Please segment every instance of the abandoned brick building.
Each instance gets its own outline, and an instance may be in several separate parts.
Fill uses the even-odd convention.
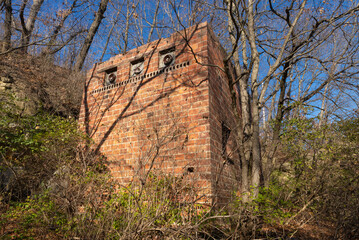
[[[105,62],[97,64],[88,73],[80,116],[80,123],[85,130],[94,140],[96,148],[107,158],[113,177],[121,183],[128,183],[136,179],[144,182],[150,171],[172,174],[182,178],[203,194],[215,201],[227,198],[238,185],[239,171],[238,157],[232,130],[236,128],[231,105],[231,99],[226,76],[222,70],[224,52],[207,23],[203,23],[176,33],[168,38],[155,41],[123,54],[118,55]]]

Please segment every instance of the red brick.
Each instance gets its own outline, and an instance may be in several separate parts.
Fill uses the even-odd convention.
[[[185,43],[178,33],[167,39],[163,39],[157,49],[152,47],[157,41],[130,51],[126,54],[113,57],[108,61],[100,64],[93,70],[95,78],[89,79],[92,72],[87,73],[88,93],[87,103],[90,110],[90,129],[99,124],[97,132],[92,133],[96,144],[100,144],[105,133],[109,131],[111,125],[117,121],[111,133],[100,148],[102,152],[112,162],[109,166],[115,179],[121,183],[128,183],[137,177],[134,170],[147,171],[151,168],[151,162],[158,146],[160,150],[153,166],[157,169],[170,174],[184,175],[188,171],[187,167],[193,167],[194,171],[185,177],[197,186],[199,191],[213,200],[218,200],[222,197],[230,196],[233,187],[240,184],[235,180],[239,172],[239,166],[227,164],[221,171],[223,161],[222,152],[222,122],[234,130],[235,126],[233,114],[230,109],[231,100],[226,80],[226,76],[215,68],[200,65],[196,63],[191,51],[187,48],[183,53],[179,53]],[[224,55],[206,23],[201,23],[189,42],[198,59],[204,63],[217,64],[223,67],[223,59]],[[105,74],[101,69],[117,67],[117,83],[130,80],[130,62],[143,56],[145,60],[145,67],[144,72],[150,77],[143,80],[144,85],[140,88],[128,109],[124,113],[125,108],[138,87],[138,83],[131,83],[103,91],[99,91],[103,86]],[[175,45],[177,55],[174,66],[182,66],[155,77],[159,64],[159,51],[164,50]],[[84,130],[85,111],[82,105],[79,122]],[[236,149],[234,134],[231,134],[229,149]],[[192,27],[186,30],[190,33],[194,31],[196,27]],[[216,182],[216,177],[219,172],[223,175]],[[107,105],[109,110],[100,118]],[[157,99],[161,94],[168,94],[161,99]],[[153,50],[155,51],[150,61],[149,56]],[[187,61],[191,61],[189,65],[184,66]],[[234,154],[233,158],[238,160],[238,156]],[[118,118],[123,113],[125,117]],[[105,94],[109,96],[104,99]]]

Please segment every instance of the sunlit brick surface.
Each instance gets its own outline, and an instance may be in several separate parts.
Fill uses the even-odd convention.
[[[229,197],[232,191],[238,186],[239,166],[234,137],[235,122],[231,109],[231,99],[226,76],[223,72],[223,51],[207,24],[204,23],[174,34],[166,39],[161,39],[132,50],[122,55],[118,55],[103,63],[97,64],[87,73],[87,81],[80,116],[80,122],[82,129],[92,136],[100,152],[106,156],[114,179],[123,184],[133,181],[145,181],[150,171],[171,174],[183,178],[184,183],[188,184],[198,190],[199,195],[203,194],[215,201],[222,201]],[[174,47],[174,62],[165,68],[159,69],[161,54]],[[230,162],[223,156],[222,127],[223,123],[232,130],[225,150],[230,156]],[[130,76],[131,63],[139,59],[145,60],[143,70],[139,75]],[[116,67],[117,77],[115,83],[105,86],[105,76]]]

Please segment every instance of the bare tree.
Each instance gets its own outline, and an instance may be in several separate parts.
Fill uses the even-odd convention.
[[[104,16],[109,0],[101,0],[96,16],[90,27],[87,35],[79,53],[76,59],[76,62],[74,68],[75,71],[80,71],[82,68],[89,50],[95,36]]]
[[[10,49],[11,47],[11,31],[12,13],[12,4],[11,0],[4,0],[3,3],[5,9],[5,13],[4,30],[4,37],[3,41],[2,52],[4,52]]]
[[[258,188],[262,183],[261,177],[268,185],[273,167],[273,157],[280,139],[280,134],[283,120],[288,113],[300,104],[305,104],[326,89],[327,84],[345,77],[351,77],[358,73],[355,69],[358,63],[356,59],[358,52],[352,42],[358,30],[354,23],[356,19],[355,13],[359,10],[358,3],[353,3],[349,6],[340,2],[327,6],[324,0],[322,4],[316,5],[308,0],[283,2],[249,0],[245,1],[234,1],[230,0],[225,2],[228,19],[228,29],[232,47],[226,64],[233,62],[236,75],[236,83],[228,87],[233,88],[238,87],[241,111],[240,116],[242,128],[238,134],[244,164],[242,175],[246,177],[246,172],[251,173],[248,181],[253,189],[254,196],[258,196]],[[269,148],[265,148],[260,135],[260,111],[267,103],[271,103],[270,110],[275,112],[273,131],[270,138],[271,142],[266,144]],[[304,72],[305,84],[301,76],[292,74],[293,68],[304,69],[305,63],[317,66],[320,74],[315,77],[307,71]],[[340,50],[333,47],[338,42],[332,41],[332,36],[336,34],[341,36]],[[245,179],[242,183],[242,191],[248,191]],[[291,97],[292,93],[300,95],[295,102]],[[296,83],[302,85],[295,92],[293,88]],[[300,90],[306,84],[306,91]],[[252,171],[246,169],[247,164]]]
[[[19,13],[22,30],[21,40],[22,50],[23,52],[27,52],[27,51],[34,28],[36,20],[37,20],[37,16],[44,1],[45,0],[33,0],[33,4],[31,5],[29,15],[27,19],[25,21],[24,13],[28,0],[23,0],[20,10],[20,13]]]
[[[68,44],[76,35],[77,37],[78,32],[77,32],[69,37],[67,41],[59,46],[57,46],[56,41],[61,30],[64,26],[65,22],[68,18],[73,12],[76,7],[78,0],[73,0],[72,4],[71,5],[68,9],[62,10],[58,12],[59,18],[60,18],[58,22],[54,27],[51,35],[46,47],[42,50],[43,55],[44,54],[48,54],[52,55],[63,48],[66,44]],[[57,47],[54,49],[55,45]]]

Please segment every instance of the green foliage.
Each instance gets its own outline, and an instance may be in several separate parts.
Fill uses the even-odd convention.
[[[292,216],[294,211],[295,207],[291,200],[287,199],[283,196],[288,189],[283,186],[279,184],[275,184],[271,183],[270,187],[266,188],[265,187],[260,190],[260,193],[256,199],[254,199],[253,204],[255,204],[255,208],[258,215],[262,216],[264,221],[267,223],[277,223],[284,224],[285,221]]]
[[[45,112],[40,112],[34,116],[30,115],[23,115],[17,103],[17,99],[9,95],[1,95],[0,112],[0,170],[2,174],[7,175],[8,179],[1,183],[1,192],[6,192],[8,198],[25,198],[32,192],[36,192],[42,183],[48,180],[57,169],[63,165],[66,159],[74,158],[76,147],[83,138],[77,129],[77,123],[73,120],[51,115]]]
[[[78,237],[88,239],[136,239],[151,238],[151,236],[171,234],[180,238],[207,223],[205,220],[194,229],[192,228],[207,216],[210,210],[197,211],[197,205],[187,203],[183,201],[175,190],[181,183],[180,179],[174,177],[150,175],[145,185],[122,187],[115,191],[111,191],[111,184],[102,175],[92,174],[93,182],[84,184],[88,188],[84,197],[75,199],[77,204],[73,206],[74,212],[70,212],[61,199],[61,194],[55,194],[49,190],[37,195],[28,198],[23,202],[16,203],[2,217],[2,229],[12,224],[12,230],[7,232],[9,237],[29,239],[48,234],[61,238],[69,238]],[[190,229],[187,233],[166,231],[175,228]],[[82,185],[78,176],[75,181],[77,185]],[[71,198],[66,198],[71,201]]]
[[[193,236],[207,238],[236,238],[249,239],[258,236],[258,229],[261,222],[284,225],[294,219],[301,219],[307,222],[307,216],[317,216],[336,223],[338,237],[353,238],[358,236],[358,229],[359,181],[358,163],[359,145],[359,120],[355,118],[316,128],[316,119],[292,119],[285,122],[281,137],[281,146],[282,156],[278,161],[277,168],[272,175],[272,181],[269,187],[261,189],[258,197],[246,203],[238,197],[225,209],[218,211],[200,206],[196,203],[199,198],[195,190],[184,182],[182,178],[150,173],[138,179],[128,186],[122,186],[112,181],[107,170],[104,157],[92,154],[85,142],[89,142],[78,132],[76,121],[42,113],[35,116],[22,115],[13,99],[8,98],[0,103],[0,170],[3,174],[10,169],[14,175],[2,189],[0,226],[5,239],[68,238],[97,239],[144,239],[172,237],[178,239],[186,239]]]
[[[278,208],[288,209],[294,216],[283,214],[284,218],[293,220],[293,217],[306,219],[306,213],[336,223],[337,237],[354,238],[359,236],[358,216],[359,194],[355,189],[359,189],[359,118],[354,118],[345,120],[319,127],[315,119],[291,119],[285,122],[281,139],[283,155],[277,169],[273,174],[271,187],[265,191],[266,198],[262,202],[267,202],[269,197],[269,204],[274,198],[279,205]]]
[[[9,155],[11,154],[15,156],[27,154],[34,154],[49,151],[51,147],[51,144],[67,144],[79,139],[79,135],[77,129],[76,122],[72,120],[62,118],[62,117],[53,116],[46,113],[39,113],[35,116],[19,114],[20,110],[18,106],[14,102],[14,100],[10,100],[6,101],[2,101],[0,105],[0,153],[3,155]]]
[[[198,230],[200,226],[199,222],[207,216],[207,211],[198,212],[196,201],[197,196],[192,189],[184,184],[180,178],[151,174],[127,187],[121,186],[111,181],[104,162],[105,158],[92,153],[85,143],[89,142],[78,132],[76,122],[70,119],[66,119],[43,112],[34,116],[21,114],[21,109],[15,104],[16,99],[7,96],[0,104],[0,142],[1,170],[4,175],[10,170],[11,174],[8,180],[3,182],[1,196],[1,215],[0,219],[2,231],[8,239],[65,238],[79,237],[85,239],[139,239],[150,236],[171,234],[166,229],[178,227],[182,229],[189,228],[189,232]],[[171,235],[187,236],[180,231]]]
[[[258,234],[258,230],[260,229],[260,225],[262,221],[263,215],[263,211],[261,210],[261,206],[259,202],[252,199],[249,201],[243,200],[242,196],[238,196],[237,194],[234,194],[231,201],[226,209],[226,214],[222,213],[222,215],[226,215],[229,216],[224,223],[226,227],[224,229],[228,228],[227,230],[231,238],[226,239],[253,239],[257,238]],[[221,227],[218,228],[221,229]]]
[[[352,143],[359,143],[359,119],[358,117],[354,117],[338,122],[335,126],[335,128],[336,132],[341,133],[344,139]]]
[[[57,232],[66,222],[66,218],[65,214],[61,213],[58,209],[56,205],[51,199],[49,194],[46,190],[44,193],[30,197],[29,197],[23,202],[14,203],[3,217],[2,226],[4,229],[7,225],[11,225],[14,227],[10,230],[12,231],[11,238],[9,233],[9,239],[35,239],[39,236],[40,233],[47,233],[52,231]]]

